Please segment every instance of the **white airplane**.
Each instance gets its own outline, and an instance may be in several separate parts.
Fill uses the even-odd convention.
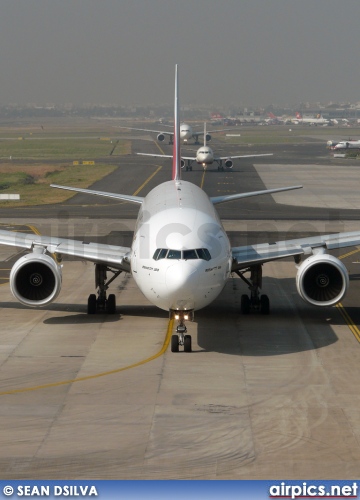
[[[333,145],[332,145],[331,149],[336,150],[358,149],[360,149],[360,140],[348,140],[346,141],[341,141]]]
[[[218,171],[224,171],[224,167],[231,169],[233,166],[233,159],[244,158],[248,158],[264,156],[272,156],[272,153],[266,154],[245,155],[233,156],[229,156],[219,157],[215,156],[213,151],[206,143],[207,139],[206,126],[206,122],[204,125],[204,145],[196,151],[196,157],[185,156],[181,155],[181,166],[182,168],[186,167],[186,171],[192,171],[192,162],[196,161],[197,164],[202,165],[205,171],[207,166],[213,164],[215,161],[218,165]],[[173,155],[154,154],[142,153],[137,153],[138,155],[155,157],[166,158],[172,158]]]
[[[184,143],[188,143],[189,140],[194,139],[194,144],[199,144],[199,136],[203,133],[194,131],[191,126],[185,123],[180,123],[180,140],[184,142]],[[174,131],[162,131],[150,129],[146,129],[130,127],[125,127],[121,126],[120,128],[123,128],[131,130],[141,131],[155,133],[157,134],[157,141],[161,142],[165,141],[165,137],[168,136],[169,138],[169,144],[173,144]],[[215,130],[211,130],[211,133],[221,132],[226,131],[231,129],[219,129]],[[210,142],[212,138],[211,134],[207,133],[206,138],[207,142]]]
[[[292,118],[291,121],[294,124],[298,124],[319,125],[329,125],[330,121],[324,118],[323,118],[321,114],[319,114],[315,117],[304,117],[298,112],[296,112],[296,118]]]
[[[301,188],[296,186],[237,194],[208,197],[202,189],[192,183],[181,180],[180,151],[178,109],[178,79],[176,65],[175,76],[175,133],[174,137],[172,179],[157,186],[144,197],[126,195],[55,185],[53,187],[131,202],[139,205],[139,212],[131,248],[1,230],[0,243],[31,251],[17,260],[10,273],[10,288],[16,299],[27,306],[45,306],[55,299],[60,292],[62,280],[62,267],[59,263],[62,255],[76,256],[95,263],[95,276],[98,296],[91,294],[88,300],[88,313],[93,314],[98,311],[112,313],[116,310],[114,293],[107,297],[107,290],[111,282],[122,272],[130,272],[139,288],[152,304],[169,312],[170,317],[178,321],[177,329],[171,340],[171,350],[176,353],[181,345],[187,353],[191,351],[191,336],[187,335],[186,320],[194,320],[194,312],[212,303],[221,292],[232,273],[236,273],[250,288],[250,296],[245,294],[241,297],[241,313],[246,314],[252,311],[258,311],[263,314],[269,314],[269,300],[267,295],[259,295],[262,284],[262,265],[267,262],[293,256],[297,265],[296,285],[299,294],[308,303],[319,306],[332,306],[343,298],[349,286],[349,278],[345,265],[326,251],[360,244],[360,232],[335,234],[245,246],[232,248],[215,208],[217,204],[259,195]],[[107,280],[108,272],[113,275]]]

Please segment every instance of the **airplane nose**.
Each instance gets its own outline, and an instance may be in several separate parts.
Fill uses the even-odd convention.
[[[197,266],[187,261],[178,261],[167,269],[165,279],[166,285],[168,292],[168,296],[173,296],[178,298],[182,297],[188,299],[194,292],[198,278]]]

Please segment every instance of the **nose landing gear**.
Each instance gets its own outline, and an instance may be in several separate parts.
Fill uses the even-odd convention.
[[[176,334],[172,335],[171,340],[171,352],[179,352],[179,346],[182,346],[184,348],[184,352],[192,352],[192,342],[191,335],[187,334],[187,328],[184,321],[188,320],[193,321],[193,311],[170,311],[170,318],[178,320],[178,324],[176,328]]]

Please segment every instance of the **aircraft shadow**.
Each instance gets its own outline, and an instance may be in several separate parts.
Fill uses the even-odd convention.
[[[258,313],[243,315],[239,311],[241,295],[247,292],[246,288],[239,280],[230,280],[226,286],[223,293],[211,306],[197,312],[195,318],[198,325],[198,336],[197,340],[202,352],[210,351],[241,356],[277,356],[287,354],[319,349],[331,345],[339,340],[331,325],[347,325],[346,321],[335,307],[323,308],[307,305],[299,296],[296,290],[294,279],[281,279],[280,289],[285,290],[291,298],[290,308],[287,300],[284,304],[275,301],[269,316],[263,316]],[[263,291],[269,295],[270,305],[272,301],[271,290],[279,290],[279,280],[271,278],[264,278],[263,285]],[[360,321],[360,309],[356,308],[357,316]],[[356,311],[347,310],[350,315]]]

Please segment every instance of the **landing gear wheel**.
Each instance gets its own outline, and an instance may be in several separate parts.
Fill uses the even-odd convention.
[[[88,305],[87,310],[88,314],[96,314],[97,308],[97,302],[96,295],[94,294],[90,294],[88,298]]]
[[[267,295],[261,295],[260,298],[260,310],[261,314],[266,315],[268,315],[270,312],[270,303],[269,299]]]
[[[240,309],[242,314],[249,314],[251,305],[249,296],[245,294],[241,296],[241,302]]]
[[[108,297],[106,307],[108,313],[111,314],[115,314],[116,312],[116,298],[114,294],[110,294]]]
[[[178,336],[176,335],[172,335],[171,340],[171,352],[179,352],[179,345]]]
[[[191,335],[185,335],[184,340],[184,352],[191,352],[192,350],[192,342]]]

